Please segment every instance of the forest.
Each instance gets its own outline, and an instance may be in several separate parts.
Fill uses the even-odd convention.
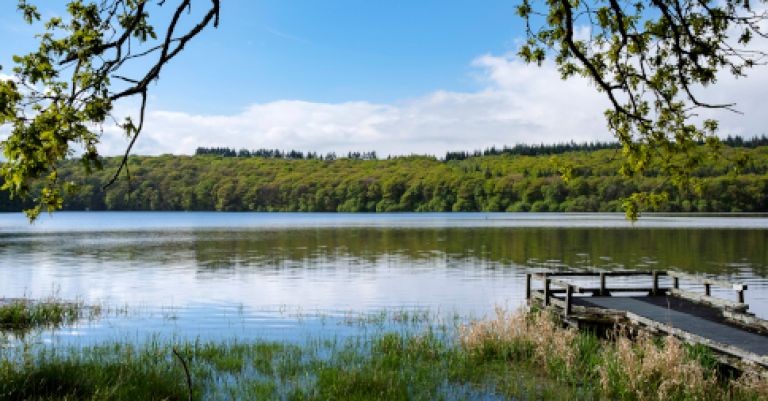
[[[104,158],[102,169],[85,174],[79,160],[66,160],[57,169],[59,179],[72,184],[63,206],[64,210],[226,211],[353,212],[444,212],[448,211],[573,212],[622,212],[622,199],[637,191],[667,191],[669,200],[653,211],[673,212],[768,212],[768,148],[764,137],[749,141],[736,138],[725,140],[720,154],[694,172],[695,180],[693,187],[682,192],[663,174],[650,169],[644,177],[628,178],[618,174],[621,163],[621,149],[605,144],[489,149],[484,151],[448,153],[444,159],[428,156],[402,156],[378,159],[374,152],[352,153],[344,156],[321,157],[294,151],[261,151],[237,152],[222,148],[200,148],[195,156],[130,156],[127,174],[106,189],[102,188],[117,168],[120,158]],[[1,192],[0,211],[19,211],[28,205]],[[561,166],[569,166],[571,178],[564,181],[560,172]],[[703,146],[702,157],[708,157]]]

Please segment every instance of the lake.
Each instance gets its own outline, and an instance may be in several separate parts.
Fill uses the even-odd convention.
[[[618,214],[454,213],[356,214],[137,212],[58,212],[30,225],[22,214],[0,214],[0,298],[57,296],[106,306],[103,318],[41,333],[38,341],[90,343],[110,339],[144,339],[150,337],[301,339],[321,333],[340,337],[360,330],[355,321],[382,312],[424,313],[448,319],[483,318],[497,307],[516,308],[524,303],[524,273],[549,269],[675,269],[692,273],[711,274],[750,285],[745,297],[755,314],[768,319],[768,216],[646,215],[633,225]],[[736,294],[720,293],[734,300]]]

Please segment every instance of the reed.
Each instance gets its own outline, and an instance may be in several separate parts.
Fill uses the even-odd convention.
[[[36,301],[24,299],[12,300],[4,303],[0,299],[0,330],[19,332],[42,327],[56,327],[60,325],[72,323],[84,317],[92,317],[100,313],[100,307],[87,307],[81,302],[67,302],[52,298],[44,300]]]
[[[510,399],[563,400],[768,400],[768,384],[763,377],[749,375],[733,378],[723,375],[706,349],[687,346],[672,338],[632,337],[620,332],[607,339],[563,327],[554,317],[543,311],[510,313],[499,309],[495,318],[468,323],[453,333],[426,327],[412,330],[413,324],[406,323],[397,331],[365,333],[345,339],[314,339],[301,344],[259,341],[237,341],[209,342],[150,339],[140,346],[118,341],[100,345],[68,348],[31,346],[23,349],[0,349],[0,400],[187,400],[190,395],[197,400],[357,400],[362,401]]]
[[[512,365],[521,363],[539,367],[541,373],[557,381],[585,388],[602,397],[617,400],[757,400],[768,399],[768,382],[764,377],[754,374],[747,374],[735,379],[719,372],[714,359],[707,349],[686,345],[673,337],[657,338],[647,335],[630,336],[619,330],[607,339],[598,338],[595,334],[562,327],[555,316],[545,311],[520,311],[511,313],[498,309],[494,319],[473,322],[461,329],[460,342],[465,351],[483,358],[502,357]]]

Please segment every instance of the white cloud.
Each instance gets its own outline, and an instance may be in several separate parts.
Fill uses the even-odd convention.
[[[768,128],[765,117],[766,103],[766,88],[768,88],[768,65],[758,65],[746,71],[746,77],[735,78],[726,70],[718,74],[718,80],[713,86],[696,91],[696,96],[702,101],[712,104],[735,104],[734,108],[740,113],[735,113],[724,109],[704,110],[698,112],[702,118],[714,118],[720,122],[720,135],[739,135],[745,137],[768,134]],[[757,37],[748,45],[750,50],[768,53],[768,39]],[[768,31],[768,20],[763,20],[761,26],[763,31]],[[768,6],[762,6],[757,12],[768,11]],[[736,37],[738,33],[734,32],[730,37]],[[761,61],[767,62],[768,58]]]
[[[418,153],[441,154],[448,150],[476,149],[492,145],[609,139],[602,116],[606,101],[583,80],[561,81],[552,64],[540,68],[528,65],[509,57],[485,55],[475,60],[473,64],[481,71],[482,89],[475,92],[437,91],[424,96],[391,104],[379,104],[367,102],[317,103],[295,100],[285,100],[251,105],[241,112],[230,115],[196,115],[172,111],[148,111],[144,132],[135,146],[135,154],[192,153],[199,146],[223,146],[237,148],[273,148],[336,152],[376,150],[380,155]],[[101,151],[106,154],[119,154],[127,142],[115,128],[106,130]]]
[[[379,104],[367,102],[317,103],[298,100],[284,100],[250,105],[239,113],[228,115],[196,115],[172,111],[149,111],[144,131],[134,149],[134,154],[192,154],[197,146],[222,146],[234,148],[270,148],[342,152],[376,150],[380,155],[417,153],[441,155],[447,150],[469,150],[504,144],[574,141],[611,140],[602,114],[609,102],[584,79],[576,78],[562,81],[554,65],[547,62],[540,68],[506,56],[483,55],[472,62],[479,72],[482,88],[475,92],[436,91],[421,97],[390,104]],[[705,100],[737,102],[742,115],[719,111],[714,115],[722,120],[723,133],[747,136],[765,133],[761,104],[768,81],[768,69],[755,69],[747,80],[723,77],[717,86],[701,92]],[[102,153],[119,155],[124,149],[127,141],[114,129],[108,129],[103,140]]]

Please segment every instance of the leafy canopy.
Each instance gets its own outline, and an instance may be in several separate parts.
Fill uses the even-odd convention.
[[[649,170],[660,171],[679,187],[696,189],[700,186],[690,173],[709,157],[716,157],[720,144],[716,136],[718,125],[714,120],[695,121],[696,111],[709,108],[732,109],[732,104],[709,104],[697,96],[701,88],[715,83],[719,74],[744,75],[746,70],[764,61],[766,53],[748,47],[755,37],[765,37],[766,0],[758,0],[758,10],[747,0],[522,0],[517,12],[526,22],[528,40],[519,53],[527,61],[541,64],[548,55],[554,58],[564,79],[577,75],[589,78],[609,98],[612,107],[605,113],[609,127],[623,145],[624,161],[621,172],[628,176],[642,175]],[[110,118],[114,103],[123,98],[138,98],[140,106],[137,122],[129,118],[118,124],[131,140],[122,161],[107,185],[111,185],[125,167],[132,146],[142,128],[149,84],[158,78],[163,67],[183,49],[187,43],[209,25],[218,25],[219,0],[201,1],[210,8],[191,24],[180,23],[191,7],[192,0],[177,0],[166,6],[166,0],[69,0],[66,18],[53,17],[45,23],[38,50],[15,59],[14,80],[0,81],[0,127],[9,127],[11,133],[2,144],[5,161],[0,169],[4,181],[3,188],[15,196],[35,196],[35,207],[26,212],[32,219],[43,210],[52,211],[62,206],[62,194],[69,186],[59,181],[56,164],[82,148],[81,159],[86,171],[99,166],[98,144],[102,125]],[[629,219],[636,219],[640,210],[663,203],[667,193],[654,190],[632,194],[624,203]],[[161,31],[149,19],[150,8],[171,7],[173,13]],[[26,0],[19,0],[18,7],[29,24],[39,22],[42,15]],[[128,77],[126,66],[136,59],[153,60],[138,76]],[[47,182],[38,193],[30,194],[32,182],[41,178]],[[572,168],[565,165],[557,167],[567,179]],[[711,152],[701,152],[698,142],[706,143]]]
[[[198,20],[190,21],[192,0],[167,1],[163,0],[71,0],[66,5],[66,17],[54,17],[43,23],[43,33],[39,34],[39,48],[27,55],[14,57],[13,79],[0,81],[0,127],[9,128],[9,136],[1,143],[4,159],[0,172],[4,182],[0,189],[7,190],[14,196],[35,196],[35,206],[26,211],[31,220],[43,210],[52,211],[62,207],[62,197],[70,188],[70,184],[60,182],[56,167],[58,162],[78,152],[86,172],[100,165],[98,147],[102,126],[110,119],[115,102],[122,99],[137,99],[140,106],[137,121],[129,117],[117,124],[131,140],[122,161],[107,185],[112,184],[126,165],[128,155],[142,128],[149,85],[159,77],[163,67],[182,51],[189,41],[210,25],[218,26],[219,0],[201,1],[209,7]],[[42,22],[39,10],[26,0],[18,0],[18,8],[29,24]],[[172,7],[171,16],[164,26],[159,27],[150,21],[150,8],[155,8],[153,13],[163,7]],[[42,178],[47,182],[38,193],[30,194],[32,182]]]
[[[757,37],[766,38],[766,0],[758,0],[758,9],[746,0],[523,0],[516,11],[526,21],[527,41],[518,53],[527,62],[540,64],[548,57],[553,57],[563,78],[582,76],[588,78],[610,100],[611,106],[605,113],[609,127],[623,146],[624,162],[620,171],[627,176],[642,175],[651,168],[660,169],[677,187],[697,189],[698,184],[690,173],[710,156],[716,157],[720,144],[716,136],[718,122],[710,119],[696,122],[697,111],[704,109],[733,109],[734,104],[710,104],[699,97],[701,89],[716,82],[721,72],[743,77],[747,69],[764,62],[767,53],[747,46]],[[625,201],[627,217],[634,220],[642,208],[652,207],[667,199],[664,191],[649,191],[634,194]],[[696,144],[706,142],[710,151],[705,153]]]

